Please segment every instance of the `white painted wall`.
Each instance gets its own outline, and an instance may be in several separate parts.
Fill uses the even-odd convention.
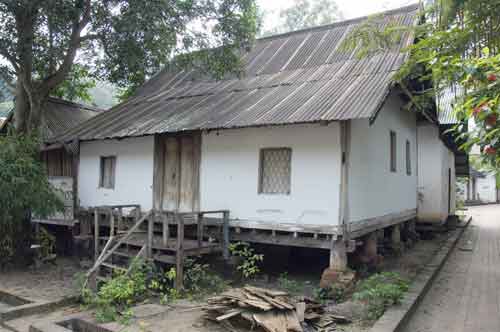
[[[454,155],[444,144],[439,137],[439,131],[438,127],[432,124],[423,124],[418,126],[418,220],[424,222],[435,222],[440,223],[446,221],[449,214],[454,214],[456,207],[456,183],[454,163]],[[451,196],[450,213],[448,209],[449,183],[448,176],[449,169],[451,169]]]
[[[391,95],[380,111],[374,123],[370,125],[367,119],[351,120],[351,135],[348,195],[349,193],[350,221],[354,222],[369,218],[381,216],[416,208],[417,163],[416,140],[416,121],[415,114],[401,109],[402,103],[398,97]],[[390,172],[390,130],[396,131],[397,153],[397,172]],[[406,140],[410,140],[411,158],[411,175],[406,174]]]
[[[82,142],[80,146],[80,161],[78,183],[78,193],[81,207],[86,207],[104,205],[137,204],[141,205],[142,210],[148,210],[152,208],[153,161],[153,154],[154,140],[152,135],[144,137],[130,138],[120,140],[106,140]],[[115,189],[99,188],[100,156],[116,156]]]
[[[476,183],[476,193],[477,199],[484,203],[489,203],[496,202],[497,199],[496,194],[496,181],[494,173],[487,173],[484,178],[477,178]]]
[[[244,220],[312,224],[318,225],[323,224],[334,225],[338,224],[340,173],[340,130],[338,122],[327,126],[317,125],[299,125],[275,127],[236,129],[203,134],[202,138],[200,200],[201,210],[230,209],[231,217]],[[258,194],[259,159],[260,149],[270,147],[288,147],[292,149],[291,173],[291,195],[274,195]]]

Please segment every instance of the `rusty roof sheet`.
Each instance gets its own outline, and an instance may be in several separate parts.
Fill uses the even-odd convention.
[[[355,56],[355,51],[347,52],[339,47],[350,31],[367,19],[360,18],[324,26],[258,39],[252,50],[243,56],[246,75],[242,78],[229,78],[217,81],[204,77],[193,71],[162,71],[144,84],[132,98],[66,132],[53,141],[87,140],[149,135],[160,133],[210,129],[218,129],[342,120],[373,117],[384,101],[393,83],[392,76],[406,60],[406,54],[402,50],[413,42],[413,33],[403,32],[399,44],[392,49],[360,59]],[[412,5],[383,13],[380,17],[380,25],[394,24],[412,26],[417,24],[419,5]]]

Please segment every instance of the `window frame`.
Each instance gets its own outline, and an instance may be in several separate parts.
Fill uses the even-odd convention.
[[[99,173],[99,188],[108,189],[114,189],[115,187],[116,171],[116,167],[117,157],[114,155],[108,155],[106,156],[100,156]],[[111,177],[110,181],[105,181],[105,175],[106,177],[105,170],[105,164],[106,160],[112,160],[111,173],[109,176]]]
[[[411,144],[409,140],[407,138],[406,143],[406,173],[408,176],[412,175],[412,171],[411,154]]]
[[[258,188],[257,193],[260,195],[291,195],[291,185],[292,163],[292,148],[288,147],[267,147],[265,148],[261,148],[259,152],[259,161],[258,184]],[[288,191],[284,192],[265,192],[263,186],[264,188],[264,153],[274,151],[278,151],[280,150],[284,150],[288,151],[289,155],[288,187],[289,185]]]
[[[390,130],[390,171],[394,173],[397,172],[397,135],[395,131],[394,130]]]

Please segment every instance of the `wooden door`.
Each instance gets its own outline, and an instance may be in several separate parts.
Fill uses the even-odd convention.
[[[186,212],[195,211],[198,207],[198,193],[199,153],[198,141],[195,135],[183,135],[181,136],[171,136],[164,139],[164,160],[162,206],[163,210]]]

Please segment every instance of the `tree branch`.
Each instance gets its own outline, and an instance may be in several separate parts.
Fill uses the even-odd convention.
[[[19,71],[19,66],[14,56],[9,55],[7,52],[8,51],[2,50],[0,48],[0,56],[4,57],[5,59],[9,61],[9,62],[13,67],[16,72]]]
[[[0,77],[5,83],[9,91],[10,92],[14,94],[14,93],[16,89],[16,85],[10,81],[12,79],[5,71],[1,70],[0,71]]]
[[[85,8],[83,13],[82,18],[79,22],[74,22],[70,39],[68,49],[62,63],[58,69],[52,74],[43,80],[42,85],[42,89],[44,94],[48,94],[54,88],[64,80],[71,69],[78,49],[79,49],[83,37],[80,37],[80,35],[83,30],[89,22],[91,17],[91,0],[85,0]]]

